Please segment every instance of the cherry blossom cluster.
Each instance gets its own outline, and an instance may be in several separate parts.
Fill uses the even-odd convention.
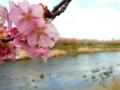
[[[53,54],[48,48],[54,46],[56,41],[58,40],[60,35],[59,34],[57,30],[53,24],[51,19],[45,17],[45,13],[46,9],[44,5],[40,3],[41,4],[30,4],[28,1],[24,0],[22,2],[14,3],[14,1],[9,1],[10,10],[9,13],[5,7],[0,5],[0,63],[2,63],[5,61],[3,60],[9,59],[13,60],[17,59],[22,55],[20,55],[16,53],[20,50],[20,46],[22,46],[27,53],[28,53],[30,58],[35,59],[39,59],[41,58],[46,61],[47,59],[48,58],[53,56]],[[4,38],[11,38],[9,37],[14,37],[14,40],[9,42],[2,42],[1,39]],[[7,24],[7,29],[6,26],[6,22]]]
[[[0,64],[4,63],[4,60],[9,59],[15,61],[13,60],[18,59],[23,55],[21,55],[16,52],[19,52],[21,48],[20,47],[19,45],[15,45],[11,43],[13,42],[4,43],[0,40]],[[5,29],[4,30],[3,25],[0,25],[0,39],[4,38],[10,38],[11,36],[11,35],[7,33]],[[1,7],[1,6],[0,5],[0,7]]]

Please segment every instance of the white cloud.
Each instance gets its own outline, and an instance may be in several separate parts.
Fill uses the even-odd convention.
[[[54,24],[58,27],[59,33],[60,31],[61,36],[69,37],[84,38],[90,38],[105,39],[109,39],[114,38],[119,39],[120,37],[120,14],[116,7],[107,6],[100,8],[95,7],[93,8],[81,8],[81,7],[76,5],[76,6],[71,4],[65,12],[61,16],[56,18],[54,22]]]

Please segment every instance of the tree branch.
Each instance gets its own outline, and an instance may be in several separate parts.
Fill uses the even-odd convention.
[[[2,42],[6,43],[7,42],[13,41],[14,39],[14,37],[10,38],[6,38],[2,39]]]
[[[63,3],[65,4],[61,5],[63,2],[59,4],[58,5],[57,7],[56,5],[52,11],[53,12],[54,12],[52,19],[54,20],[56,17],[57,16],[58,16],[62,13],[67,9],[67,7],[72,0],[66,0],[67,1]],[[61,8],[59,6],[63,6]],[[62,0],[64,1],[66,1],[64,0]],[[59,9],[60,8],[60,10],[57,9]],[[55,10],[56,10],[56,11],[55,12]],[[57,10],[58,10],[58,11],[57,11]]]
[[[53,21],[56,17],[57,16],[58,16],[62,13],[67,9],[67,7],[72,0],[62,0],[59,4],[55,6],[51,12],[47,9],[45,14],[45,18],[53,18],[52,19]],[[49,17],[49,16],[50,16],[51,17]]]
[[[63,5],[65,5],[63,4],[67,1],[66,0],[62,0],[59,4],[55,6],[51,12],[54,13],[58,10],[59,10],[59,8]]]

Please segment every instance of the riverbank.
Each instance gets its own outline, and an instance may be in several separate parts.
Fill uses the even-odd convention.
[[[75,55],[87,53],[95,53],[102,52],[115,51],[120,51],[120,48],[108,48],[100,47],[102,48],[92,47],[83,47],[79,48],[75,49],[77,48],[71,48],[67,50],[63,49],[53,49],[52,52],[53,52],[55,56],[60,56],[71,55]]]
[[[68,45],[70,46],[66,45],[62,45],[64,46],[56,46],[52,48],[49,49],[53,52],[54,56],[54,57],[61,56],[62,56],[77,55],[87,53],[93,53],[104,52],[119,51],[120,51],[120,47],[109,47],[103,46],[105,47],[101,46],[97,47],[93,46],[86,46],[82,47],[77,45]],[[28,58],[28,54],[23,50],[22,49],[19,53],[23,55],[22,59],[23,58]]]

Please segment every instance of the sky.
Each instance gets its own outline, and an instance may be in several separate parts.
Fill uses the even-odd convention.
[[[65,11],[65,12],[61,14],[62,15],[56,17],[53,21],[53,23],[58,30],[60,34],[61,37],[71,38],[84,39],[91,39],[106,40],[110,40],[114,39],[116,40],[120,40],[120,0],[72,0],[68,7]],[[32,4],[33,3],[37,4],[41,2],[45,5],[47,5],[50,10],[52,10],[54,6],[58,4],[61,0],[26,0],[28,1]],[[9,10],[8,1],[10,0],[0,0],[0,4],[7,7]],[[19,1],[23,1],[21,0],[13,0],[17,3]]]

